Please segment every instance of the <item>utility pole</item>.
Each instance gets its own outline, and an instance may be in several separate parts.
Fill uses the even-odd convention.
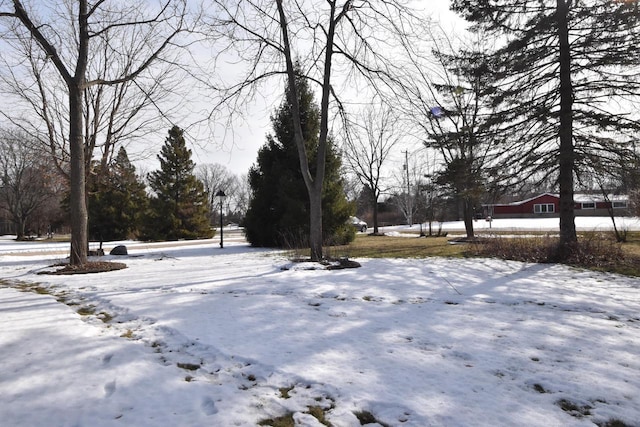
[[[407,216],[410,227],[413,225],[412,210],[412,205],[410,187],[410,179],[408,159],[408,150],[405,150],[405,165],[407,190],[407,201],[406,205],[407,209]]]

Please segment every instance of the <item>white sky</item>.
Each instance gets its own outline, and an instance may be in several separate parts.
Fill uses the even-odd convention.
[[[281,82],[274,80],[270,93],[263,93],[257,97],[253,104],[247,106],[248,113],[244,122],[236,122],[232,132],[228,132],[224,140],[221,132],[210,139],[199,135],[187,135],[187,141],[193,143],[195,138],[207,140],[191,147],[194,153],[194,161],[199,164],[206,163],[219,163],[224,165],[233,172],[237,174],[245,174],[256,159],[258,149],[265,143],[265,135],[271,131],[269,116],[280,103],[282,93]],[[144,171],[149,171],[159,167],[156,157],[166,136],[167,127],[156,136],[148,135],[145,139],[144,147],[127,147],[131,157],[138,168]],[[456,28],[462,27],[461,20],[448,10],[448,0],[426,1],[420,0],[415,3],[424,9],[445,26],[451,25]],[[414,144],[399,147],[397,151],[397,158],[392,160],[391,164],[393,169],[401,169],[404,161],[402,152],[407,149],[412,152],[421,149]],[[188,95],[193,99],[193,106],[206,102],[198,99],[197,90]],[[0,99],[0,108],[8,111],[15,107],[11,105],[3,105]],[[136,157],[142,155],[144,160],[135,161]],[[334,83],[340,77],[334,76]],[[184,127],[187,124],[175,123]],[[3,118],[0,122],[6,124]],[[232,71],[234,66],[229,66]],[[199,107],[193,107],[194,111]]]
[[[272,94],[264,94],[265,98],[258,97],[254,105],[250,106],[246,122],[237,124],[234,134],[235,138],[230,137],[225,141],[203,147],[193,147],[194,159],[197,163],[220,163],[224,165],[236,174],[245,174],[255,162],[258,150],[265,142],[266,135],[272,131],[269,117],[280,104],[283,94],[283,88],[276,87],[278,83],[274,81],[274,88]],[[442,23],[443,27],[457,30],[463,27],[463,21],[456,15],[448,9],[449,0],[439,0],[429,1],[419,0],[417,3],[422,5],[432,16],[436,20]],[[404,162],[402,151],[407,149],[411,152],[419,151],[421,147],[412,144],[397,148],[397,155],[391,161],[394,169],[401,169]]]

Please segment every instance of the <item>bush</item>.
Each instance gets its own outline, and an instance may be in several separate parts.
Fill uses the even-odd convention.
[[[355,240],[356,232],[355,228],[350,224],[343,224],[336,227],[332,235],[325,244],[332,246],[339,245],[347,245]]]
[[[576,245],[571,247],[564,257],[561,252],[558,238],[549,236],[537,237],[501,238],[497,237],[482,240],[475,248],[476,255],[492,257],[526,262],[545,263],[562,263],[576,266],[606,270],[626,265],[631,268],[639,262],[635,257],[625,254],[620,244],[614,241],[610,235],[602,233],[591,233],[581,237]]]

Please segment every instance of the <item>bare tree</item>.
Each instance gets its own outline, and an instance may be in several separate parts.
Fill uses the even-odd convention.
[[[212,221],[212,225],[217,223],[216,216],[219,212],[218,203],[214,198],[217,193],[220,189],[226,194],[225,203],[226,216],[230,220],[235,220],[239,222],[244,216],[248,207],[250,192],[250,188],[248,180],[245,176],[238,176],[233,173],[223,165],[219,164],[205,164],[197,166],[196,171],[197,178],[204,184],[205,190],[209,196],[209,202],[211,207]]]
[[[226,167],[220,164],[205,164],[197,166],[195,173],[197,178],[204,184],[204,188],[209,200],[212,224],[218,223],[214,220],[219,210],[217,208],[218,204],[215,199],[216,194],[221,190],[227,195],[226,201],[229,208],[232,195],[236,193],[234,189],[236,178]]]
[[[358,179],[369,193],[373,211],[373,220],[374,234],[378,234],[378,202],[381,195],[388,189],[384,183],[383,168],[392,150],[404,136],[398,124],[399,119],[390,107],[384,106],[377,108],[371,106],[362,113],[358,120],[352,127],[351,132],[346,132],[346,139],[344,143],[345,162],[349,169]]]
[[[217,163],[215,164],[206,164],[198,165],[196,169],[196,176],[204,185],[205,191],[213,197],[220,189],[227,193],[229,188],[232,184],[235,176],[223,165]]]
[[[237,177],[235,184],[232,191],[232,196],[234,203],[235,208],[233,212],[236,218],[239,223],[243,220],[246,215],[249,206],[249,202],[251,194],[251,190],[248,177],[247,175],[243,175]]]
[[[253,95],[262,81],[270,76],[286,76],[289,100],[292,109],[294,135],[304,182],[308,192],[310,204],[310,243],[312,261],[323,257],[321,196],[324,179],[327,148],[333,106],[344,113],[344,104],[336,97],[334,71],[345,73],[346,77],[363,76],[367,82],[381,81],[390,86],[394,80],[393,62],[381,52],[392,52],[391,46],[394,37],[406,38],[411,27],[409,20],[416,18],[401,0],[355,0],[293,1],[243,0],[239,1],[217,0],[213,27],[229,40],[228,50],[250,65],[241,82],[230,86],[223,101],[237,108]],[[318,84],[320,95],[320,125],[315,164],[310,164],[301,125],[296,84],[296,68],[304,70],[303,77]]]
[[[70,185],[71,253],[70,264],[81,265],[87,262],[87,214],[85,186],[87,158],[86,149],[88,103],[92,102],[87,93],[91,88],[122,85],[128,82],[140,81],[155,63],[174,63],[175,59],[170,53],[170,47],[175,46],[181,33],[186,30],[186,0],[165,0],[156,8],[146,3],[138,4],[129,3],[116,6],[106,4],[104,0],[81,0],[53,4],[46,14],[36,9],[27,9],[21,0],[5,1],[0,2],[0,16],[13,40],[24,41],[32,39],[36,41],[38,49],[32,48],[29,52],[36,53],[47,61],[39,63],[42,68],[51,65],[63,82],[67,98],[66,107],[56,98],[56,115],[59,121],[64,117],[68,123],[68,166]],[[121,50],[124,46],[109,44],[113,33],[123,33],[130,36],[137,31],[140,36],[131,38],[133,50]],[[74,37],[71,41],[59,35],[54,21],[57,16],[58,20],[71,27]],[[101,67],[96,60],[96,50],[98,46],[104,50],[104,57],[109,59]],[[46,85],[45,81],[41,79],[40,84]]]
[[[414,76],[412,85],[407,87],[408,93],[401,102],[408,117],[419,131],[425,147],[437,151],[443,164],[442,169],[431,179],[442,188],[448,188],[450,194],[457,199],[461,207],[467,238],[474,238],[473,219],[474,209],[488,186],[500,179],[504,169],[498,167],[509,150],[494,131],[496,124],[490,120],[496,115],[490,99],[491,77],[482,52],[487,39],[482,39],[483,45],[473,42],[465,47],[461,41],[454,41],[445,34],[430,33],[432,52],[421,52],[412,46],[406,46],[407,58],[407,71]]]
[[[403,165],[401,170],[396,170],[393,174],[393,199],[394,203],[402,213],[406,221],[407,225],[412,226],[417,215],[421,207],[422,192],[421,187],[423,181],[423,177],[427,174],[427,164],[423,156],[424,152],[419,151],[412,153],[405,151],[405,156]]]
[[[55,197],[54,187],[55,179],[51,179],[47,158],[42,156],[35,142],[26,134],[20,132],[1,130],[0,135],[0,209],[6,211],[15,225],[18,239],[22,239],[26,236],[27,228],[42,208],[50,204]]]
[[[132,141],[143,142],[146,136],[166,127],[166,118],[181,105],[173,94],[181,89],[173,65],[155,66],[153,78],[142,78],[113,85],[93,85],[84,90],[84,124],[85,168],[90,165],[95,155],[104,169],[118,150],[118,146]],[[25,108],[3,109],[0,114],[14,125],[42,143],[43,150],[50,154],[59,172],[68,179],[69,148],[67,138],[69,127],[68,107],[63,101],[66,96],[66,86],[60,74],[52,67],[48,58],[33,39],[16,37],[11,44],[15,53],[11,56],[0,56],[0,62],[3,66],[0,75],[0,86],[7,99],[5,103]],[[107,75],[112,67],[107,46],[120,46],[119,50],[125,60],[132,61],[140,47],[133,40],[142,35],[134,31],[131,35],[109,33],[93,44],[89,75]],[[75,36],[73,28],[60,28],[58,34],[72,40]],[[169,106],[161,100],[169,100],[177,105]]]

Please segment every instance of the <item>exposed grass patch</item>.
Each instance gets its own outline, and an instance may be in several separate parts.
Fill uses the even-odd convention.
[[[465,245],[452,245],[445,237],[429,238],[411,237],[404,237],[377,235],[358,235],[350,245],[333,247],[332,251],[339,254],[344,253],[353,258],[420,258],[432,256],[447,257],[460,257],[465,256],[466,249]]]
[[[55,297],[57,302],[70,306],[79,305],[77,302],[72,302],[68,300],[68,292],[57,289],[53,287],[42,287],[39,283],[17,282],[6,282],[0,282],[0,283],[18,290],[22,292],[32,292],[41,295],[47,295]]]
[[[176,367],[187,370],[192,371],[198,370],[201,366],[202,365],[189,363],[184,363],[178,362]]]
[[[110,314],[104,311],[100,311],[102,312],[98,313],[97,317],[105,323],[107,323],[111,322],[112,319],[113,321],[113,316]]]
[[[52,295],[51,291],[49,289],[41,287],[36,285],[31,288],[31,291],[41,295]]]
[[[2,284],[8,286],[12,287],[17,290],[23,292],[32,292],[41,295],[46,295],[57,296],[51,288],[47,288],[42,286],[38,283],[20,282],[13,282],[3,281]]]
[[[533,389],[539,393],[544,394],[549,392],[541,385],[537,383],[535,384],[533,384]]]
[[[121,334],[120,337],[129,339],[133,339],[134,338],[134,334],[132,330],[130,329],[128,329],[125,333]]]
[[[308,409],[307,413],[311,415],[315,418],[322,424],[328,427],[332,427],[332,424],[325,418],[327,409],[324,408],[320,406],[309,406]]]
[[[618,419],[611,419],[603,423],[597,423],[595,424],[599,427],[634,427],[631,425],[627,424],[624,422]]]
[[[621,245],[626,254],[634,256],[640,258],[640,232],[629,232],[627,236],[627,241]]]
[[[289,386],[291,387],[283,387],[279,388],[280,396],[280,397],[284,399],[288,399],[291,397],[289,393],[294,389],[294,386]]]
[[[22,292],[32,292],[41,295],[47,295],[55,297],[57,302],[64,304],[70,307],[80,306],[80,302],[68,300],[68,292],[56,289],[55,287],[44,287],[37,283],[17,282],[0,281],[0,285],[10,286]],[[96,307],[92,305],[78,307],[76,311],[80,316],[87,316],[94,315],[105,323],[109,323],[113,320],[114,316],[104,310],[96,314]]]
[[[84,306],[79,308],[78,307],[77,313],[81,315],[82,316],[94,315],[96,313],[96,309],[95,306]]]
[[[354,413],[361,425],[371,424],[373,423],[377,423],[384,427],[390,427],[389,425],[382,422],[376,419],[374,415],[370,412],[365,410],[361,411],[359,411]]]
[[[311,415],[321,424],[328,427],[332,427],[332,424],[326,419],[326,414],[335,407],[333,399],[325,397],[317,397],[314,399],[319,405],[308,405],[305,413]],[[262,426],[283,427],[295,426],[293,411],[279,417],[264,419],[258,422],[258,425]],[[294,385],[286,387],[282,387],[278,389],[280,393],[280,397],[284,399],[288,399],[291,397],[290,393],[295,387]],[[307,384],[307,388],[311,388]]]
[[[280,417],[267,419],[259,421],[258,425],[262,426],[281,427],[295,427],[295,423],[293,417],[293,413],[288,413]]]
[[[259,421],[258,425],[262,426],[281,427],[294,427],[295,424],[293,416],[294,412],[290,412],[280,417],[266,419]],[[327,427],[334,427],[326,418],[326,412],[333,408],[324,408],[320,406],[308,406],[305,413],[309,414],[318,420],[318,422]]]
[[[581,406],[569,400],[565,399],[559,399],[556,403],[562,410],[573,416],[577,418],[581,418],[585,416],[591,415],[591,411],[592,407],[588,405],[583,405]]]

